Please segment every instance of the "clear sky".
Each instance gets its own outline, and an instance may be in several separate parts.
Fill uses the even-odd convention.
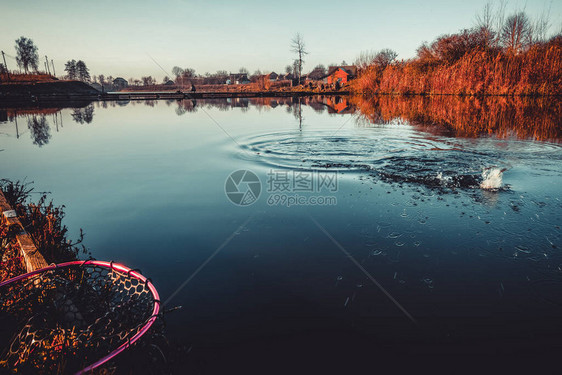
[[[325,0],[245,1],[193,0],[96,0],[92,1],[72,0],[0,0],[0,48],[10,55],[15,56],[14,42],[20,35],[32,38],[38,47],[42,59],[46,55],[54,60],[57,74],[61,74],[65,61],[72,59],[84,59],[92,74],[103,74],[127,78],[150,74],[160,81],[165,74],[149,56],[153,57],[170,75],[173,66],[191,67],[201,74],[218,70],[237,71],[242,65],[252,72],[257,69],[281,72],[295,58],[290,50],[290,41],[296,32],[301,32],[310,53],[306,58],[305,71],[309,71],[316,65],[346,62],[351,63],[363,50],[394,49],[402,59],[413,57],[418,46],[424,41],[431,41],[437,36],[473,26],[475,14],[482,9],[487,0],[416,0],[392,1],[365,0],[329,1]],[[551,7],[552,31],[560,31],[562,22],[562,1],[538,0],[512,0],[507,4],[508,12],[523,8],[532,17]],[[9,58],[8,65],[14,70],[16,62]]]

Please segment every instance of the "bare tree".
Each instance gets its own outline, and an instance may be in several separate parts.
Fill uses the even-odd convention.
[[[359,55],[355,60],[354,64],[360,69],[364,69],[371,65],[372,64],[376,54],[376,52],[372,51],[361,51]]]
[[[308,51],[306,50],[304,41],[300,33],[297,33],[291,42],[291,51],[297,54],[298,58],[295,61],[297,65],[298,82],[300,83],[302,72],[303,64],[304,62],[303,57],[307,55]]]
[[[290,74],[293,70],[293,67],[291,65],[287,65],[285,68],[285,72],[286,74]]]
[[[495,27],[496,37],[495,42],[496,46],[500,45],[501,43],[501,32],[505,22],[505,15],[507,4],[507,0],[500,0],[499,2],[494,16],[496,25]]]
[[[521,52],[531,41],[532,35],[532,25],[527,15],[523,12],[518,12],[508,17],[505,22],[501,30],[501,43],[503,47],[515,53]]]
[[[485,28],[493,31],[494,26],[493,24],[494,22],[493,7],[491,2],[487,2],[480,12],[475,15],[475,23],[478,28]]]
[[[293,69],[292,67],[294,77],[298,77],[299,75],[299,62],[298,60],[294,60],[293,65]]]
[[[378,66],[384,69],[394,61],[398,55],[394,50],[390,49],[386,48],[388,49],[383,49],[376,54],[373,60],[373,63]]]
[[[23,37],[17,38],[15,47],[16,51],[16,61],[19,67],[24,69],[27,74],[30,69],[37,71],[39,58],[37,48],[31,39]]]
[[[184,70],[178,66],[174,66],[172,69],[172,72],[176,77],[177,78],[181,76],[183,74]]]
[[[142,82],[144,86],[156,85],[156,80],[151,76],[143,76],[145,77],[141,77]]]
[[[479,13],[476,14],[475,18],[475,22],[476,28],[480,30],[485,36],[487,40],[493,40],[496,33],[494,31],[494,18],[495,18],[493,10],[493,6],[491,2],[488,2]]]
[[[371,65],[375,65],[384,69],[394,61],[398,55],[394,50],[387,48],[381,50],[377,52],[373,51],[362,51],[359,56],[355,61],[354,64],[358,66],[360,69],[364,69]]]
[[[546,41],[548,36],[548,32],[551,26],[551,21],[550,16],[552,8],[552,2],[550,2],[548,9],[544,7],[541,13],[534,21],[531,26],[532,30],[532,42],[542,42]]]
[[[195,77],[195,70],[191,68],[186,68],[182,70],[182,76],[186,78],[191,78]]]
[[[249,74],[249,72],[247,68],[243,67],[242,66],[239,70],[239,73],[242,74],[247,74],[245,75]]]

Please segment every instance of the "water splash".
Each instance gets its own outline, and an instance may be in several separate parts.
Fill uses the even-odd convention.
[[[486,190],[497,190],[501,189],[503,185],[503,181],[502,176],[505,169],[493,168],[487,168],[482,173],[482,181],[479,187]]]

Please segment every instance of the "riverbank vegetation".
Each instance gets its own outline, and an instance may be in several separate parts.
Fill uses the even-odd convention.
[[[0,84],[5,83],[15,83],[20,84],[31,83],[48,82],[52,82],[58,79],[52,75],[39,73],[35,74],[28,74],[10,73],[8,76],[8,73],[0,71]]]
[[[431,43],[424,43],[418,48],[416,57],[408,60],[395,61],[396,55],[390,50],[384,50],[378,53],[363,53],[357,60],[360,70],[359,76],[351,85],[354,92],[361,94],[443,94],[466,95],[562,95],[562,34],[547,37],[549,26],[548,16],[544,15],[533,21],[523,12],[516,12],[507,17],[504,16],[504,7],[494,11],[489,5],[476,17],[477,21],[473,28],[462,30],[455,34],[441,36]]]
[[[88,253],[82,243],[84,235],[81,229],[77,241],[71,241],[68,237],[68,229],[62,222],[65,216],[64,206],[55,206],[52,201],[47,201],[47,193],[39,193],[39,199],[35,202],[31,200],[33,189],[28,183],[13,182],[8,180],[0,180],[0,187],[7,201],[16,212],[26,232],[30,234],[38,250],[48,263],[59,263],[78,259],[79,255]],[[0,281],[25,273],[22,256],[16,240],[16,235],[21,228],[8,227],[6,221],[3,217],[0,226],[1,255],[2,259],[0,270]]]
[[[562,130],[559,125],[562,117],[562,102],[548,97],[528,97],[486,96],[482,97],[444,96],[423,96],[419,95],[405,96],[376,95],[371,97],[361,96],[353,96],[349,98],[350,104],[358,110],[362,126],[380,126],[386,124],[398,124],[407,123],[422,131],[442,136],[475,138],[490,136],[501,138],[533,139],[539,141],[548,141],[558,143],[562,141]]]

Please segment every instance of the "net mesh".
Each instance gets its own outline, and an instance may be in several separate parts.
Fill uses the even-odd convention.
[[[158,312],[158,296],[150,281],[125,267],[103,262],[74,262],[63,267],[59,266],[0,285],[0,305],[2,309],[0,343],[5,348],[0,361],[2,366],[13,371],[36,373],[72,373],[96,367],[133,343],[149,328]]]

